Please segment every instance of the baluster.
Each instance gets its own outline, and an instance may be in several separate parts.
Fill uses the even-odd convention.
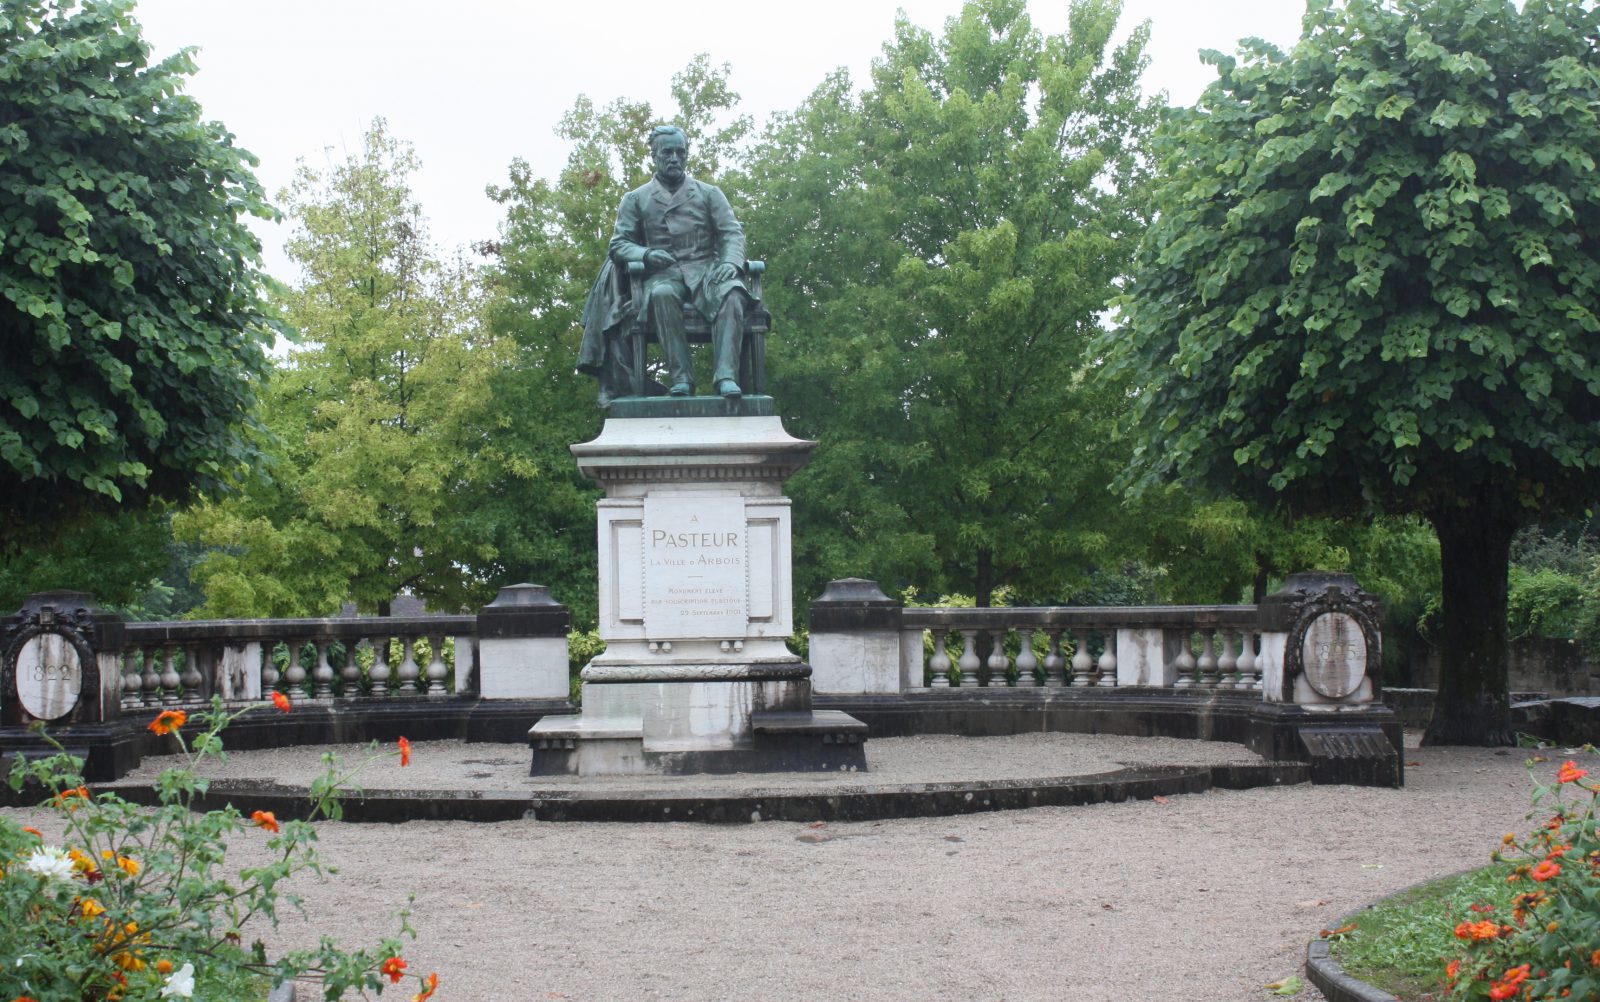
[[[414,642],[409,638],[402,637],[397,638],[403,650],[402,662],[399,667],[398,676],[401,692],[406,695],[415,695],[419,692],[418,681],[420,671],[415,659]]]
[[[141,679],[141,687],[144,705],[149,706],[158,705],[160,701],[160,675],[156,666],[157,648],[144,648],[144,669]]]
[[[1074,642],[1074,654],[1072,660],[1073,679],[1071,683],[1072,687],[1086,687],[1091,685],[1090,677],[1094,664],[1088,648],[1088,631],[1079,629],[1072,631]]]
[[[430,636],[427,638],[431,649],[431,657],[426,669],[426,677],[429,696],[445,696],[445,682],[448,671],[443,655],[443,636]]]
[[[323,639],[314,641],[317,657],[312,672],[312,679],[314,683],[314,694],[316,698],[325,699],[331,699],[333,694],[332,687],[334,672],[327,656],[330,641]]]
[[[1240,636],[1242,649],[1237,662],[1239,675],[1238,688],[1245,689],[1260,689],[1261,684],[1255,651],[1255,637],[1251,632],[1241,631]]]
[[[947,651],[947,635],[945,631],[935,628],[933,632],[934,645],[934,651],[929,661],[929,667],[932,676],[929,686],[941,688],[950,687],[949,673],[953,664]]]
[[[1007,631],[1003,630],[990,635],[991,651],[987,659],[987,665],[989,672],[988,685],[996,687],[1009,687],[1009,660],[1004,648],[1004,642]]]
[[[170,644],[164,648],[164,667],[159,677],[159,683],[161,687],[160,700],[161,704],[176,704],[179,700],[178,690],[182,680],[175,666],[176,646]]]
[[[140,671],[140,664],[145,655],[144,648],[134,647],[126,650],[124,656],[122,683],[123,690],[121,704],[124,709],[138,708],[142,703],[142,681]]]
[[[1024,627],[1019,631],[1020,647],[1016,662],[1018,672],[1016,687],[1037,687],[1039,683],[1036,676],[1039,660],[1034,650],[1034,630],[1030,627]]]
[[[270,698],[272,692],[277,690],[281,675],[277,669],[275,661],[275,652],[276,644],[264,639],[260,645],[262,658],[260,667],[261,691],[263,697]]]
[[[1216,687],[1218,680],[1216,675],[1217,661],[1213,648],[1213,634],[1210,629],[1202,631],[1202,651],[1196,664],[1197,672],[1197,684],[1206,687]]]
[[[303,639],[293,639],[287,645],[289,657],[283,676],[284,683],[292,697],[299,698],[306,695],[304,684],[307,673],[301,662],[302,648],[310,641]]]
[[[959,661],[959,665],[962,675],[960,687],[976,687],[980,684],[978,673],[981,663],[976,652],[976,638],[977,630],[960,630],[964,641],[964,649]]]
[[[391,695],[389,684],[392,672],[388,662],[388,649],[387,638],[369,638],[367,642],[373,653],[373,662],[368,671],[368,676],[371,686],[371,692],[374,697],[387,697]]]
[[[1116,683],[1117,661],[1115,649],[1115,633],[1102,632],[1102,651],[1097,663],[1099,677],[1097,685],[1101,687],[1114,687]]]
[[[1196,662],[1192,651],[1192,637],[1188,630],[1180,630],[1181,641],[1179,647],[1179,652],[1173,663],[1177,673],[1177,678],[1174,683],[1174,688],[1187,688],[1192,687],[1196,684],[1195,679]]]
[[[1233,689],[1238,687],[1237,664],[1237,657],[1234,652],[1232,639],[1235,631],[1217,630],[1217,637],[1221,650],[1217,663],[1219,676],[1218,689]]]
[[[340,695],[344,698],[353,698],[360,695],[361,671],[358,658],[358,648],[362,638],[356,637],[345,642],[345,660],[338,673],[340,678]]]
[[[1045,682],[1045,687],[1062,687],[1066,685],[1065,670],[1065,659],[1061,650],[1061,630],[1048,630],[1049,648],[1044,660]]]
[[[181,677],[184,702],[203,703],[206,695],[202,692],[204,679],[199,667],[199,646],[191,644],[184,648],[185,664]]]

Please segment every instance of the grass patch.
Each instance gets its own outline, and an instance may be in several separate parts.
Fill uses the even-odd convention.
[[[1353,918],[1354,930],[1329,938],[1331,953],[1348,974],[1405,999],[1427,1000],[1443,997],[1444,963],[1457,952],[1456,925],[1464,920],[1481,918],[1469,908],[1477,902],[1494,906],[1496,916],[1509,915],[1515,890],[1505,879],[1513,867],[1502,863],[1430,882],[1384,900]]]

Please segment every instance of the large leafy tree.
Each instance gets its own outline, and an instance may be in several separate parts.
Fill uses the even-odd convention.
[[[472,267],[438,258],[428,243],[425,220],[407,185],[417,162],[409,146],[391,136],[380,119],[366,135],[360,152],[326,169],[303,167],[284,199],[298,227],[287,248],[303,274],[281,303],[286,321],[298,331],[302,342],[276,374],[266,403],[267,419],[278,443],[268,477],[249,481],[238,495],[182,514],[174,524],[180,537],[213,546],[195,572],[206,588],[206,612],[217,615],[330,615],[347,599],[382,613],[396,593],[411,591],[441,610],[454,610],[487,598],[484,565],[493,558],[492,532],[475,505],[489,471],[486,453],[496,423],[508,420],[489,391],[490,379],[505,359],[480,318],[482,296]]]
[[[259,457],[248,430],[271,336],[258,248],[242,217],[271,215],[251,170],[254,161],[218,123],[202,121],[199,105],[181,91],[195,64],[186,50],[152,66],[129,0],[93,0],[83,3],[19,0],[0,6],[0,481],[0,551],[48,534],[65,519],[215,488]]]
[[[792,487],[797,504],[798,590],[814,593],[821,577],[864,572],[890,585],[962,591],[989,605],[1002,584],[1022,599],[1055,600],[1101,563],[1117,563],[1125,553],[1107,533],[1118,517],[1106,484],[1122,462],[1109,428],[1124,396],[1095,372],[1087,347],[1142,230],[1143,145],[1158,111],[1138,88],[1146,26],[1113,43],[1120,6],[1115,0],[1075,0],[1065,33],[1047,37],[1033,27],[1021,0],[976,0],[935,34],[900,17],[865,90],[857,94],[843,71],[828,77],[801,108],[770,125],[736,186],[750,208],[745,220],[753,255],[769,258],[776,334],[770,353],[771,383],[791,429],[824,444]]]
[[[1574,0],[1374,0],[1311,0],[1298,46],[1286,53],[1258,40],[1245,41],[1238,59],[1209,54],[1220,74],[1195,107],[1175,114],[1162,133],[1158,219],[1141,246],[1123,331],[1103,344],[1113,376],[1135,381],[1140,473],[1150,482],[1180,476],[1305,512],[1345,512],[1372,508],[1423,515],[1438,533],[1442,566],[1444,671],[1428,742],[1509,743],[1505,654],[1508,545],[1519,524],[1591,501],[1600,487],[1600,235],[1600,191],[1593,151],[1600,148],[1600,12]]]

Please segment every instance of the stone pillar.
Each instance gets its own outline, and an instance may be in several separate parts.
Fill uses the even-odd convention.
[[[21,609],[0,631],[0,724],[23,725],[36,721],[77,724],[105,722],[120,716],[119,688],[122,676],[120,660],[124,643],[124,627],[121,618],[98,608],[88,594],[69,591],[51,591],[30,595]]]
[[[478,688],[482,699],[567,698],[570,692],[567,637],[570,630],[570,610],[554,600],[545,586],[523,583],[502,588],[495,599],[478,613]],[[461,640],[457,640],[458,678],[463,664]]]
[[[1367,705],[1378,701],[1381,681],[1381,608],[1376,597],[1360,589],[1353,575],[1328,572],[1291,573],[1281,589],[1266,598],[1261,605],[1263,699],[1267,702],[1293,703],[1314,710],[1329,710]]]
[[[830,581],[821,596],[812,602],[809,614],[810,641],[808,661],[812,668],[813,692],[828,694],[898,693],[908,688],[920,688],[923,684],[920,657],[916,665],[916,679],[903,678],[901,650],[901,603],[886,596],[875,581],[855,578]]]

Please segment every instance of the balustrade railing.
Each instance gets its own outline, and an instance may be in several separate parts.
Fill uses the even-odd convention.
[[[119,698],[123,709],[205,704],[215,695],[230,703],[258,700],[277,690],[296,700],[372,700],[444,696],[477,690],[476,615],[331,619],[128,622],[120,658]]]
[[[1030,687],[1155,687],[1181,689],[1262,690],[1261,642],[1256,605],[1217,606],[938,608],[906,608],[901,612],[902,656],[921,659],[926,686],[934,688]]]

